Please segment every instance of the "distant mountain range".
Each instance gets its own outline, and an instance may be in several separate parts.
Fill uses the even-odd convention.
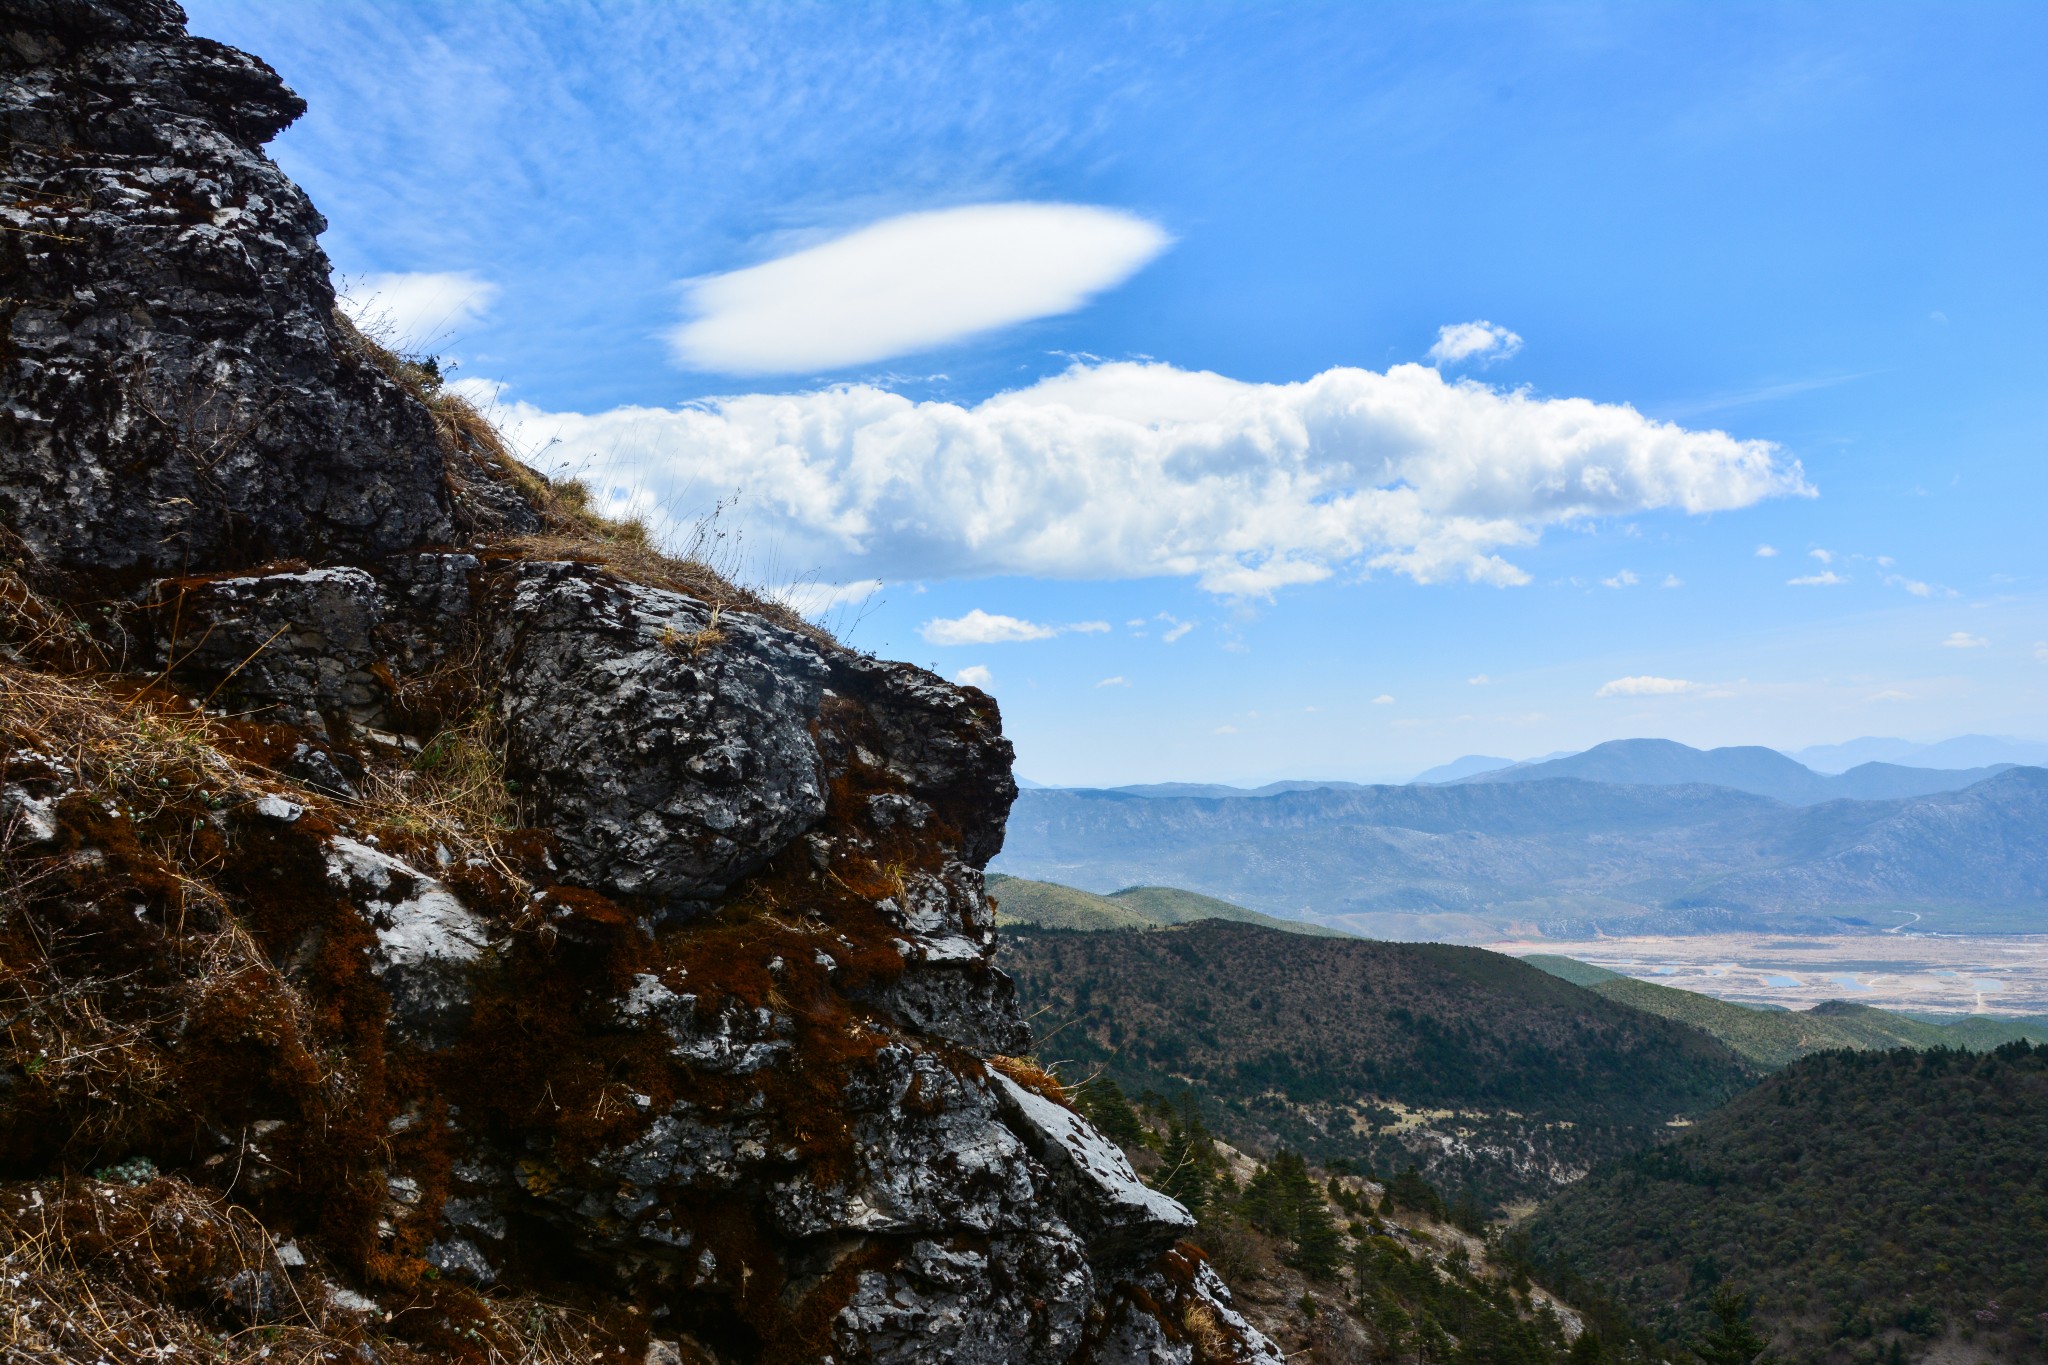
[[[1657,739],[1614,740],[1568,757],[1478,772],[1445,781],[1472,783],[1549,781],[1568,778],[1629,785],[1668,786],[1691,784],[1713,785],[1765,796],[1794,805],[1810,805],[1837,799],[1886,800],[1963,789],[2014,765],[2008,763],[1963,770],[1906,767],[1884,762],[1867,762],[1837,775],[1821,774],[1775,750],[1757,746],[1726,747],[1703,751],[1673,741]]]
[[[1788,751],[1742,746],[1701,751],[1669,740],[1635,739],[1611,741],[1584,751],[1560,751],[1522,760],[1487,755],[1469,754],[1416,775],[1409,783],[1435,785],[1474,780],[1526,780],[1555,776],[1656,785],[1703,781],[1803,804],[1838,798],[1885,799],[1962,788],[2007,766],[2048,766],[2048,742],[2005,736],[1966,735],[1930,744],[1873,737]],[[1101,789],[1148,797],[1256,798],[1303,790],[1359,788],[1368,784],[1339,780],[1293,779],[1246,787],[1217,783],[1174,782],[1127,785]],[[1058,789],[1019,776],[1019,787],[1028,790]]]
[[[1818,784],[1829,779],[1781,759],[1793,772],[1753,760],[1757,750],[1702,751],[1625,743],[1607,768],[1638,781],[1590,780],[1542,763],[1509,780],[1470,780],[1435,786],[1321,786],[1249,799],[1038,789],[1019,796],[996,871],[1108,892],[1135,885],[1175,885],[1281,917],[1304,917],[1381,937],[1482,940],[1531,929],[1552,934],[1685,931],[1713,928],[1815,929],[1860,922],[1890,925],[1918,913],[1923,928],[1999,932],[2048,929],[2048,769],[2011,767],[1954,790],[1876,800],[1811,798],[1799,771]],[[1702,766],[1732,781],[1788,780],[1800,789],[1781,797],[1688,779]],[[1856,777],[1861,790],[1920,779],[1881,772]]]

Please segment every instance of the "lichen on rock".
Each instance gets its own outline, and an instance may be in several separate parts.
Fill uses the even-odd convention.
[[[70,1236],[83,1259],[41,1264],[35,1338],[117,1357],[135,1341],[209,1343],[260,1322],[284,1359],[530,1359],[543,1335],[568,1357],[706,1361],[1267,1361],[1271,1353],[1181,1237],[1190,1220],[1050,1092],[1022,1090],[989,1062],[1028,1045],[982,883],[1016,790],[994,702],[915,668],[853,653],[695,567],[534,535],[567,497],[491,451],[479,418],[422,401],[399,364],[337,320],[315,210],[260,149],[301,107],[259,60],[188,35],[169,0],[24,0],[0,24],[0,119],[13,194],[0,208],[0,387],[0,969],[14,1051],[0,1074],[0,1249],[13,1256]],[[150,1219],[176,1215],[213,1249],[151,1273]],[[130,1314],[89,1340],[65,1295]],[[87,1211],[127,1239],[95,1261]]]

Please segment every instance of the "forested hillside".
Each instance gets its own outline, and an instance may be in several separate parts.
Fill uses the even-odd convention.
[[[1438,1184],[1489,1201],[1542,1195],[1593,1164],[1653,1140],[1671,1121],[1702,1114],[1748,1085],[1755,1074],[1737,1055],[1695,1030],[1627,1008],[1496,953],[1454,946],[1308,938],[1222,921],[1167,930],[1108,934],[1010,930],[997,961],[1012,973],[1039,1040],[1039,1056],[1073,1075],[1103,1070],[1132,1094],[1198,1089],[1214,1103],[1213,1122],[1231,1141],[1265,1151],[1285,1143],[1318,1160],[1349,1158],[1386,1171],[1417,1162]]]
[[[1632,1312],[1669,1334],[1696,1328],[1718,1286],[1755,1296],[1757,1316],[1788,1363],[1922,1360],[1938,1342],[1977,1351],[1945,1357],[2042,1360],[2048,1351],[2048,1052],[2022,1043],[1982,1055],[1950,1050],[1820,1054],[1794,1063],[1678,1137],[1607,1165],[1558,1196],[1530,1226],[1530,1243],[1540,1262],[1612,1287]]]

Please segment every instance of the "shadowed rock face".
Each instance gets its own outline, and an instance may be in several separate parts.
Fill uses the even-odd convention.
[[[0,37],[0,127],[9,192],[0,208],[0,259],[7,343],[0,362],[0,517],[51,566],[179,572],[295,555],[320,560],[387,552],[450,534],[442,470],[430,416],[352,349],[334,320],[328,262],[315,240],[325,221],[259,147],[305,108],[261,60],[183,32],[181,11],[157,0],[11,4]]]
[[[168,735],[109,778],[0,712],[0,966],[31,1033],[59,1002],[89,997],[125,1067],[0,1072],[0,1171],[45,1180],[105,1164],[111,1143],[205,1207],[228,1197],[292,1241],[249,1280],[200,1285],[196,1308],[255,1322],[307,1302],[386,1329],[391,1360],[457,1359],[479,1287],[577,1300],[647,1360],[1056,1363],[1278,1361],[1183,1236],[1186,1211],[1138,1183],[1113,1147],[1055,1099],[1018,1088],[991,1060],[1028,1044],[1010,980],[990,964],[996,937],[982,879],[1016,792],[994,702],[909,666],[858,656],[809,631],[565,562],[534,562],[503,536],[538,523],[515,486],[452,473],[465,450],[336,327],[315,211],[257,148],[301,108],[260,61],[186,35],[176,7],[147,0],[14,1],[0,12],[0,118],[15,195],[0,207],[7,340],[0,352],[0,609],[25,601],[24,577],[94,604],[93,632],[24,633],[0,613],[0,680],[101,687],[118,724]],[[456,837],[406,805],[463,737],[502,802]],[[180,738],[176,722],[210,703],[209,739]]]

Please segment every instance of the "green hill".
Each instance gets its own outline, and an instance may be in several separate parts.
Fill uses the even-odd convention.
[[[1564,957],[1531,954],[1522,961],[1617,1002],[1701,1029],[1760,1067],[1772,1070],[1819,1051],[1954,1047],[1983,1052],[2012,1041],[2048,1042],[2048,1029],[2035,1020],[1963,1016],[1936,1023],[1851,1002],[1829,1001],[1804,1011],[1761,1009],[1629,977]]]
[[[1232,1142],[1266,1151],[1282,1142],[1318,1161],[1346,1158],[1388,1171],[1416,1162],[1439,1184],[1492,1202],[1544,1194],[1601,1160],[1657,1138],[1673,1118],[1702,1114],[1752,1083],[1754,1071],[1726,1047],[1696,1030],[1617,1004],[1502,955],[1473,948],[1284,935],[1259,926],[1212,920],[1148,933],[1078,933],[1012,928],[996,959],[1015,979],[1026,1014],[1039,1023],[1039,1058],[1079,1077],[1104,1071],[1130,1094],[1198,1092],[1214,1106],[1213,1123]]]
[[[1238,921],[1305,935],[1348,937],[1323,926],[1273,917],[1215,898],[1175,888],[1149,886],[1131,887],[1105,896],[1054,883],[990,874],[987,884],[996,903],[998,926],[1025,926],[1093,932],[1164,927],[1208,919]]]
[[[1606,1166],[1560,1193],[1528,1227],[1530,1249],[1556,1273],[1612,1287],[1626,1308],[1672,1337],[1696,1331],[1717,1284],[1756,1296],[1756,1317],[1788,1364],[1931,1359],[2024,1360],[2048,1358],[2048,1130],[2048,1050],[2018,1042],[1983,1055],[1951,1050],[1824,1053],[1799,1060],[1676,1138]]]
[[[1591,988],[1601,982],[1624,979],[1623,974],[1564,956],[1543,954],[1532,954],[1521,957],[1522,961],[1543,971],[1579,986]]]

